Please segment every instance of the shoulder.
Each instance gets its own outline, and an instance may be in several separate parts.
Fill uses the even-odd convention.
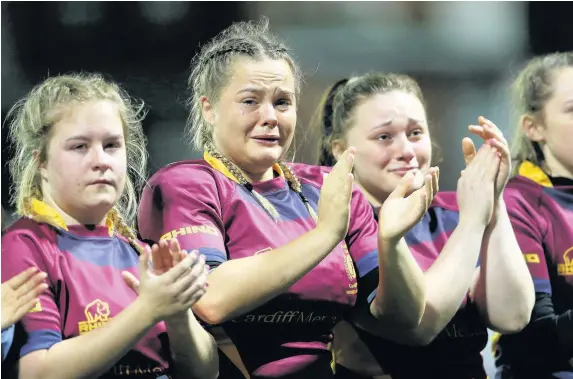
[[[220,201],[227,198],[235,189],[236,183],[229,179],[213,168],[205,160],[196,160],[192,161],[182,161],[170,164],[156,172],[150,179],[143,192],[141,203],[151,202],[158,205],[170,200],[180,202],[189,200],[189,196],[198,197],[204,201]]]
[[[306,184],[314,186],[314,187],[321,188],[323,184],[324,178],[333,168],[330,167],[311,165],[300,163],[289,163],[288,165],[296,176],[297,176],[302,184]]]
[[[27,239],[38,244],[55,243],[57,239],[57,232],[53,227],[47,224],[41,223],[26,217],[22,217],[17,220],[4,231],[2,235],[2,248],[13,248],[12,244],[22,240]]]
[[[189,160],[172,163],[162,168],[152,175],[148,182],[151,187],[167,185],[172,186],[179,185],[195,187],[199,187],[210,183],[217,184],[224,176],[216,170],[211,167],[207,162],[202,160]]]
[[[541,200],[544,187],[537,183],[527,178],[520,176],[516,176],[509,181],[504,192],[504,199],[508,205],[525,207],[530,206],[537,207]]]

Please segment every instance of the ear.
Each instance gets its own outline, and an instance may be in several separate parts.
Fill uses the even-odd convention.
[[[346,149],[346,144],[341,140],[335,140],[331,142],[331,150],[333,155],[337,161],[338,161],[340,157],[344,152]]]
[[[206,96],[202,96],[200,99],[202,110],[202,114],[204,119],[208,124],[213,125],[215,124],[216,117],[216,113],[214,108],[213,106],[209,101]]]
[[[40,161],[40,154],[38,150],[34,150],[33,154],[33,158],[37,163],[39,168],[39,172],[42,179],[45,180],[47,177],[45,163]]]
[[[530,141],[539,142],[544,142],[544,135],[543,131],[545,126],[537,121],[536,117],[530,114],[526,114],[521,117],[520,122],[521,127],[524,133]]]

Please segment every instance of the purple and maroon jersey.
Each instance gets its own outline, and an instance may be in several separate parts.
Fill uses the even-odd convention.
[[[544,293],[549,295],[552,301],[555,315],[561,314],[573,309],[573,185],[554,185],[542,169],[527,161],[519,166],[519,175],[511,179],[507,185],[504,197],[515,234],[533,279],[536,293]],[[549,378],[573,378],[573,368],[568,361],[568,357],[555,357],[523,356],[531,353],[513,339],[520,336],[518,335],[496,336],[497,346],[494,346],[499,377],[508,378],[511,371],[520,370],[527,364],[527,370],[543,369],[543,375]],[[548,348],[547,351],[555,351]]]
[[[331,376],[329,344],[333,327],[356,302],[357,298],[365,300],[376,290],[378,278],[374,270],[377,265],[377,227],[369,204],[359,190],[355,189],[352,195],[350,225],[347,237],[320,263],[288,290],[258,308],[223,325],[224,330],[236,346],[252,378],[323,378]],[[237,183],[223,166],[206,155],[207,160],[185,161],[172,164],[157,172],[150,180],[141,199],[138,217],[140,233],[144,239],[153,240],[177,238],[184,250],[200,250],[213,270],[226,261],[265,253],[285,245],[313,229],[316,225],[300,196],[290,188],[279,167],[275,166],[277,177],[267,181],[253,184],[254,189],[274,206],[280,215],[280,220],[275,222],[247,189]],[[292,164],[291,168],[302,184],[302,191],[312,208],[317,212],[318,199],[324,176],[330,169],[302,164]],[[257,275],[255,270],[244,275]]]
[[[486,377],[483,367],[483,361],[480,353],[487,344],[487,326],[479,315],[477,307],[469,295],[461,302],[459,311],[431,343],[425,346],[416,347],[399,344],[373,335],[357,327],[354,327],[382,368],[394,379],[429,378],[460,379],[477,379]],[[434,263],[459,222],[459,215],[455,192],[439,192],[421,221],[406,234],[405,239],[414,257],[424,272]],[[376,217],[379,210],[375,210]]]
[[[20,338],[17,331],[12,350],[18,350],[16,359],[35,351],[47,349],[60,342],[87,333],[104,325],[135,300],[137,296],[124,282],[120,271],[129,271],[138,277],[138,254],[123,237],[111,236],[107,226],[96,226],[92,229],[82,225],[68,226],[66,230],[25,218],[21,218],[7,229],[2,238],[2,280],[7,280],[33,265],[48,275],[46,281],[50,288],[39,297],[39,303],[20,320],[24,332]],[[164,323],[158,323],[130,351],[101,378],[129,377],[138,378],[154,378],[169,374],[170,352]]]

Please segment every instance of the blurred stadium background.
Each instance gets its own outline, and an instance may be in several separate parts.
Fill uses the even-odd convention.
[[[330,83],[349,74],[378,70],[405,72],[418,79],[425,94],[434,137],[442,149],[441,189],[453,190],[463,163],[459,146],[468,124],[476,121],[477,115],[484,115],[496,122],[509,137],[515,124],[509,103],[508,85],[525,60],[532,55],[573,49],[573,29],[570,24],[573,7],[572,2],[487,2],[1,2],[1,57],[2,61],[1,94],[2,121],[12,105],[36,84],[48,76],[78,70],[103,72],[124,86],[132,96],[143,99],[151,109],[144,125],[149,141],[150,173],[170,162],[199,157],[199,152],[191,150],[181,138],[187,115],[185,106],[188,65],[198,46],[234,21],[259,18],[263,14],[270,19],[272,29],[290,44],[303,68],[305,76],[299,113],[296,161],[315,163],[316,132],[306,127],[321,94]],[[6,142],[7,130],[2,126],[2,205],[10,214],[9,195],[10,178],[5,165],[13,153]],[[485,354],[487,367],[491,366],[490,354]]]

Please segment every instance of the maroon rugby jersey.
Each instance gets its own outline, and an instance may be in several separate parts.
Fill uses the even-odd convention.
[[[48,274],[47,281],[50,288],[39,297],[39,304],[22,318],[24,334],[19,337],[18,332],[10,353],[16,351],[18,357],[39,350],[47,349],[61,341],[78,336],[100,327],[110,320],[136,299],[136,294],[125,283],[120,271],[130,271],[138,278],[138,254],[122,236],[111,235],[108,226],[96,226],[91,228],[81,225],[68,226],[63,228],[25,218],[21,218],[9,227],[2,237],[2,280],[6,281],[26,269],[33,266]],[[132,350],[108,371],[102,378],[128,377],[139,378],[168,377],[170,354],[165,326],[162,321],[156,325],[134,346]],[[40,209],[48,209],[48,205],[38,202]]]
[[[347,237],[319,264],[290,288],[262,306],[223,325],[225,331],[237,347],[252,378],[324,378],[332,375],[330,368],[331,355],[328,349],[332,328],[355,303],[358,298],[365,300],[376,288],[378,278],[374,271],[377,265],[377,224],[373,217],[371,207],[361,192],[355,188],[352,195],[350,227]],[[275,166],[277,178],[253,184],[255,190],[272,204],[281,216],[276,223],[247,189],[237,183],[222,164],[206,154],[206,160],[186,161],[172,164],[157,172],[150,180],[141,199],[138,217],[138,225],[143,238],[153,240],[177,238],[184,249],[196,249],[206,256],[208,264],[213,268],[226,261],[265,253],[289,243],[315,227],[315,222],[299,195],[289,187],[279,167]],[[303,194],[316,212],[324,174],[330,169],[294,163],[291,168],[301,181]],[[366,283],[361,280],[369,275],[371,279]],[[258,275],[255,271],[244,275]]]

